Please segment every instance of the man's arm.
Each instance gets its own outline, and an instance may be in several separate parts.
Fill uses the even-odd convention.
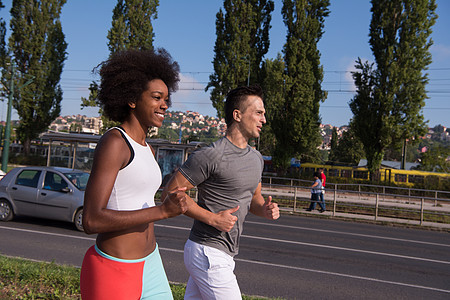
[[[256,189],[251,202],[250,208],[250,212],[258,216],[266,218],[272,220],[278,219],[280,215],[278,205],[277,203],[272,202],[272,197],[270,196],[265,200],[261,193],[262,186],[260,182]]]
[[[222,211],[217,213],[213,213],[201,207],[188,195],[186,195],[187,200],[188,210],[184,213],[188,216],[211,226],[212,226],[221,231],[229,232],[232,228],[237,220],[237,217],[231,214],[239,209],[239,206],[234,208]],[[185,187],[188,191],[194,187],[178,170],[168,182],[165,186],[162,194],[161,199],[165,201],[169,191],[171,191],[175,188],[180,188]]]

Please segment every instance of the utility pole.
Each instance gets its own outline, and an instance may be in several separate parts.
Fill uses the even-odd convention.
[[[7,116],[6,124],[5,129],[5,137],[3,145],[2,160],[2,168],[1,166],[2,171],[6,173],[7,171],[7,166],[9,155],[10,138],[11,122],[11,118],[12,102],[14,90],[14,81],[15,65],[13,61],[11,64],[11,75],[9,93],[8,101]]]
[[[250,71],[251,69],[250,58],[248,55],[248,60],[249,66],[248,71],[247,82],[247,86],[249,86],[250,80]]]
[[[405,170],[406,164],[406,153],[407,145],[407,141],[405,138],[403,141],[402,151],[401,164],[400,170]]]
[[[1,170],[7,173],[7,167],[9,156],[10,137],[11,125],[11,118],[12,104],[14,92],[14,84],[15,64],[13,60],[11,63],[11,75],[9,93],[8,102],[7,117],[5,129],[5,136],[3,145],[2,159],[2,163]],[[19,90],[29,84],[33,81],[35,77],[34,76],[22,85],[18,87]]]

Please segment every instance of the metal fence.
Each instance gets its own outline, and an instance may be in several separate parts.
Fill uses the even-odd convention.
[[[325,198],[328,214],[335,216],[344,216],[348,217],[370,219],[378,221],[391,221],[450,228],[450,192],[446,191],[428,190],[386,186],[355,184],[336,184],[327,182],[325,192]],[[312,181],[296,179],[291,179],[276,177],[263,177],[263,195],[272,195],[282,209],[296,213],[304,211],[310,203],[310,187]]]
[[[395,222],[450,229],[450,192],[446,191],[423,190],[410,188],[400,188],[385,186],[354,184],[341,184],[327,183],[324,198],[327,208],[325,214],[340,217],[364,219],[385,222]],[[306,208],[310,205],[311,194],[310,187],[313,181],[307,180],[282,178],[278,177],[263,177],[262,192],[264,196],[272,196],[282,210],[286,212],[312,214],[316,212],[307,212]],[[197,189],[193,188],[188,193],[193,199],[197,201]]]
[[[411,197],[415,196],[420,197],[439,199],[445,199],[450,200],[450,191],[432,190],[420,189],[404,187],[379,185],[336,183],[326,182],[327,189],[342,191],[356,191],[360,193],[367,192],[371,192],[381,194],[390,194],[401,195]],[[263,184],[271,186],[274,185],[301,186],[307,186],[313,182],[311,180],[295,179],[279,177],[273,177],[263,176]]]

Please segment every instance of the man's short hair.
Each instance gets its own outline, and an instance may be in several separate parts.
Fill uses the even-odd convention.
[[[258,85],[253,85],[249,86],[244,86],[236,88],[230,91],[227,95],[225,103],[225,121],[228,127],[232,124],[234,120],[233,115],[234,110],[240,110],[242,111],[246,109],[241,106],[249,96],[259,96],[263,101],[263,93],[262,88]]]

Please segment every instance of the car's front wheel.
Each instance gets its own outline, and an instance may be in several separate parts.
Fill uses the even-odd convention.
[[[83,209],[82,208],[78,210],[75,215],[74,222],[76,229],[83,232],[84,231],[83,227],[82,220]]]
[[[0,221],[9,221],[13,219],[14,215],[14,213],[11,205],[10,202],[5,199],[0,199]]]

